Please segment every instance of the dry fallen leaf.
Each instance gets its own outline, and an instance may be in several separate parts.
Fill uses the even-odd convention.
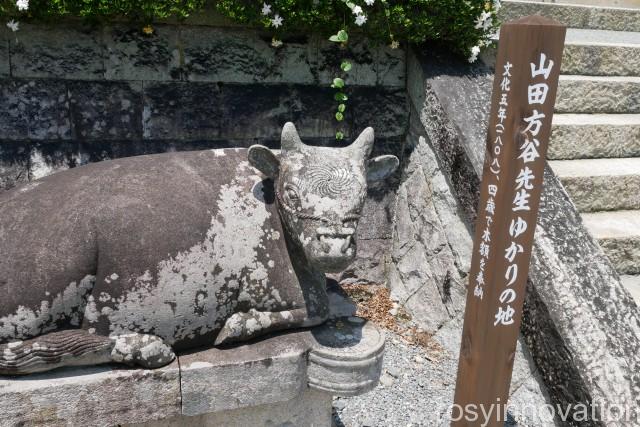
[[[357,305],[357,310],[356,315],[369,320],[380,326],[393,332],[403,338],[407,343],[423,347],[426,351],[426,357],[431,361],[438,360],[442,354],[443,349],[439,343],[431,338],[431,335],[413,326],[407,326],[403,324],[411,319],[408,313],[401,307],[397,307],[397,313],[395,317],[390,312],[394,307],[394,303],[390,296],[390,290],[384,286],[368,284],[343,284],[339,285],[344,291]]]

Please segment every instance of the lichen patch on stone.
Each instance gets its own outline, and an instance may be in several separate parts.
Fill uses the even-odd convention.
[[[155,283],[149,280],[151,273],[147,272],[136,280],[135,285],[116,300],[113,310],[108,316],[112,336],[127,333],[132,325],[137,332],[154,334],[163,338],[167,344],[191,337],[196,333],[202,334],[222,327],[225,321],[233,312],[237,303],[224,289],[234,287],[232,282],[253,283],[266,287],[268,280],[267,266],[259,260],[258,249],[264,236],[264,224],[271,215],[264,203],[256,198],[247,188],[262,180],[260,176],[251,172],[248,162],[242,162],[237,166],[235,178],[232,182],[221,187],[217,203],[217,212],[212,217],[210,227],[203,241],[196,243],[189,249],[159,263],[157,267]]]
[[[72,282],[60,293],[51,300],[47,299],[42,300],[39,308],[35,309],[19,306],[15,313],[0,317],[0,341],[31,338],[56,329],[56,322],[66,319],[73,325],[80,325],[87,301],[87,297],[95,283],[95,276],[87,275],[79,282]]]

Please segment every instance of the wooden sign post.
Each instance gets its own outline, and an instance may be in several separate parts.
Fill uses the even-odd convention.
[[[543,179],[543,175],[560,70],[566,27],[557,22],[540,16],[530,16],[503,24],[501,28],[493,88],[492,102],[474,244],[453,411],[451,426],[503,426],[517,342]],[[483,414],[490,414],[486,420]]]

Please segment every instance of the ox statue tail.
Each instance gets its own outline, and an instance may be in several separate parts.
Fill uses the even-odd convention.
[[[90,334],[83,330],[67,330],[52,333],[28,340],[11,342],[0,345],[0,375],[19,375],[50,370],[62,366],[104,363],[110,361],[110,354],[114,343],[107,337]]]
[[[80,366],[95,365],[113,362],[140,366],[144,368],[156,368],[170,363],[175,357],[173,351],[157,337],[135,333],[111,337],[92,334],[84,330],[66,330],[51,333],[27,340],[0,344],[0,375],[21,375],[46,371],[65,366]]]

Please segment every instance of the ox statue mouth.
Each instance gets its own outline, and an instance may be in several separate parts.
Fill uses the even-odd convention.
[[[322,234],[317,236],[320,243],[321,250],[323,255],[336,256],[345,256],[349,257],[353,255],[354,249],[354,242],[352,236],[343,236]]]
[[[340,271],[348,266],[355,257],[356,252],[355,233],[355,229],[351,228],[341,228],[336,230],[328,228],[320,227],[317,231],[312,258],[321,269],[327,272],[333,272]]]

